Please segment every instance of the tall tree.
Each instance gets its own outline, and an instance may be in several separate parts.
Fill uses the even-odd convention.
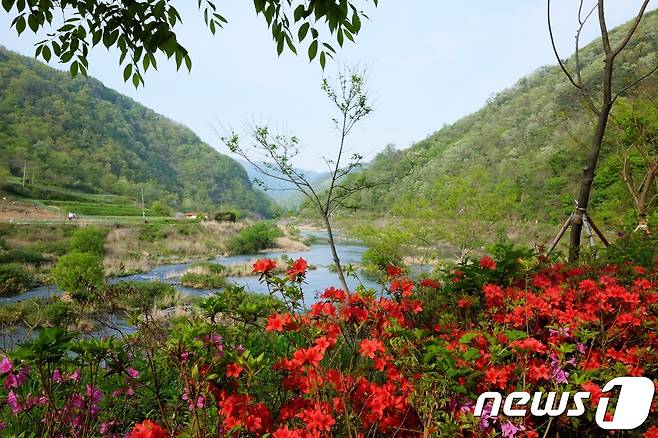
[[[624,148],[622,171],[623,180],[631,195],[638,218],[638,224],[635,230],[649,233],[649,229],[647,217],[648,210],[658,201],[657,179],[658,173],[658,110],[653,102],[639,100],[630,105],[620,105],[620,110],[616,117],[621,133],[621,143]]]
[[[185,47],[179,43],[175,29],[183,20],[178,11],[168,0],[133,0],[117,2],[109,2],[101,0],[0,0],[4,10],[15,16],[11,24],[20,36],[28,27],[35,33],[42,29],[50,30],[46,39],[37,43],[35,57],[49,61],[53,55],[68,66],[73,77],[79,73],[86,76],[88,69],[88,54],[90,49],[102,43],[106,48],[117,47],[120,52],[119,64],[123,67],[123,80],[131,80],[136,87],[144,83],[144,73],[150,68],[157,68],[156,54],[164,53],[168,59],[174,58],[178,69],[184,63],[187,69],[191,69],[192,61]],[[361,8],[371,2],[377,7],[379,0],[253,0],[256,13],[262,16],[271,32],[279,55],[287,48],[297,54],[297,46],[310,36],[307,51],[310,60],[318,59],[323,68],[328,57],[332,58],[336,50],[328,42],[334,39],[341,47],[346,39],[352,41],[361,28],[362,19],[368,17]],[[205,24],[213,34],[227,22],[213,0],[198,0],[198,7],[203,13]]]
[[[599,0],[590,8],[586,8],[584,0],[580,0],[577,14],[578,26],[575,37],[575,47],[574,66],[570,66],[560,57],[556,46],[551,19],[551,0],[547,0],[547,9],[548,27],[550,38],[555,55],[562,70],[572,85],[580,91],[588,107],[597,117],[596,126],[592,136],[590,150],[583,173],[574,220],[571,221],[571,228],[569,254],[569,260],[574,261],[579,258],[579,254],[583,224],[583,217],[587,211],[596,170],[610,114],[617,99],[645,79],[658,71],[658,65],[641,76],[634,81],[622,87],[617,91],[613,90],[613,84],[615,69],[615,62],[620,54],[625,50],[635,34],[647,9],[650,0],[643,0],[638,13],[620,40],[614,45],[611,41],[606,22],[604,0]],[[580,53],[580,38],[585,25],[592,15],[597,16],[603,51],[603,70],[601,78],[601,95],[597,97],[582,80],[582,71],[584,67],[581,62]]]
[[[347,138],[357,123],[373,112],[368,99],[363,73],[347,69],[340,73],[335,83],[331,84],[325,78],[322,88],[337,110],[337,115],[332,120],[338,132],[338,145],[335,158],[324,157],[331,173],[325,186],[317,186],[298,168],[293,165],[293,161],[300,151],[300,141],[296,136],[272,135],[266,127],[255,126],[252,132],[253,146],[248,149],[241,147],[239,135],[235,133],[221,139],[233,153],[237,153],[264,175],[289,184],[296,190],[302,193],[320,216],[326,228],[333,259],[341,285],[345,291],[349,290],[345,277],[345,273],[335,246],[335,237],[331,222],[331,218],[337,208],[345,206],[345,202],[352,194],[374,186],[364,178],[345,178],[354,170],[361,167],[362,156],[354,153],[350,158],[346,158],[348,151]]]

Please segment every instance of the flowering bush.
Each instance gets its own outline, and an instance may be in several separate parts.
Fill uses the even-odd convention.
[[[614,377],[629,375],[658,379],[657,335],[658,302],[656,265],[565,266],[542,259],[518,260],[518,253],[509,251],[448,270],[442,278],[424,278],[414,282],[401,267],[387,266],[388,288],[380,292],[360,288],[352,293],[329,287],[308,308],[302,300],[307,264],[303,259],[290,261],[283,276],[276,276],[276,261],[264,259],[253,264],[270,295],[250,295],[240,288],[228,288],[202,302],[198,316],[165,324],[147,315],[141,321],[138,334],[121,339],[75,340],[62,329],[44,330],[37,339],[15,350],[0,362],[6,402],[1,418],[10,435],[30,430],[41,436],[109,437],[230,436],[312,437],[335,436],[555,436],[600,436],[601,431],[594,422],[592,404],[600,399],[602,385]],[[492,416],[487,406],[482,417],[473,416],[475,401],[481,392],[543,391],[572,392],[585,390],[592,394],[585,416],[545,418]],[[638,434],[657,436],[656,417],[652,414]]]

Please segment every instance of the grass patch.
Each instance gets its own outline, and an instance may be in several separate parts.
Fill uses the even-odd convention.
[[[8,264],[0,264],[0,295],[5,294],[11,294],[24,292],[32,286],[34,282],[32,275],[22,266],[14,263]]]
[[[212,289],[223,288],[228,284],[226,278],[226,268],[222,265],[206,262],[195,263],[190,269],[189,268],[180,279],[182,286],[200,289]]]
[[[142,216],[142,207],[127,205],[105,203],[83,202],[62,201],[48,200],[39,200],[45,205],[58,207],[62,210],[73,212],[79,215],[98,216]],[[151,216],[153,212],[149,209],[145,209],[146,215]]]
[[[0,264],[7,264],[11,263],[39,265],[43,263],[47,260],[41,253],[30,247],[18,247],[0,252]]]

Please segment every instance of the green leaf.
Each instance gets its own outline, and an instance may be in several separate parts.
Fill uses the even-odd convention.
[[[304,15],[305,11],[305,6],[302,4],[298,6],[297,7],[294,11],[294,21],[296,22],[300,20]]]
[[[467,351],[463,353],[462,358],[466,361],[470,361],[480,357],[480,355],[479,350],[473,347],[470,347]]]
[[[479,335],[478,334],[477,332],[470,332],[472,333],[467,333],[464,335],[459,339],[459,343],[464,344],[468,344]]]
[[[38,20],[35,15],[30,14],[28,17],[28,24],[31,30],[36,33],[37,32],[39,28],[39,24]]]
[[[277,43],[277,53],[279,57],[282,54],[284,47],[285,42],[282,34],[280,34]]]
[[[12,8],[14,4],[14,0],[2,0],[2,5],[6,12],[9,12]]]
[[[527,333],[522,331],[516,330],[506,330],[505,333],[511,342],[512,341],[513,341],[526,338],[528,337]]]
[[[192,67],[192,61],[189,55],[185,55],[184,58],[185,63],[188,70],[189,71],[191,71]]]
[[[24,18],[25,17],[21,16],[17,18],[16,25],[15,25],[17,32],[19,35],[24,31],[26,27],[26,23]]]
[[[43,48],[42,49],[41,54],[44,60],[48,63],[51,58],[51,52],[49,47],[44,45],[45,46],[39,46]]]
[[[124,69],[123,73],[124,81],[127,81],[130,77],[132,73],[132,64],[128,64]]]
[[[299,28],[298,33],[298,38],[300,42],[303,41],[307,34],[310,27],[310,23],[306,22]]]
[[[310,44],[308,51],[309,60],[311,61],[316,57],[318,50],[318,42],[319,41],[315,40]]]
[[[78,63],[79,62],[75,61],[71,63],[70,68],[70,73],[72,77],[76,77],[78,72]]]
[[[140,82],[140,78],[138,74],[139,73],[135,73],[136,74],[133,74],[132,79],[133,85],[136,87],[134,88],[138,88]]]
[[[320,63],[321,67],[324,71],[325,68],[326,62],[326,55],[324,51],[322,51],[320,55]]]
[[[288,47],[294,54],[297,54],[297,51],[295,47],[291,38],[287,35],[285,35],[285,39]]]
[[[361,27],[361,21],[357,12],[355,11],[354,11],[352,19],[352,29],[354,33],[358,33],[360,31]]]

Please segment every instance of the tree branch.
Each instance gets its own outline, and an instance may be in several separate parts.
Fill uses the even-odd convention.
[[[626,46],[630,41],[633,35],[639,26],[639,25],[650,0],[644,0],[639,12],[632,25],[631,24],[631,28],[624,39],[612,54],[613,58],[617,56]],[[602,6],[603,0],[599,0]],[[609,48],[609,42],[608,45]]]

